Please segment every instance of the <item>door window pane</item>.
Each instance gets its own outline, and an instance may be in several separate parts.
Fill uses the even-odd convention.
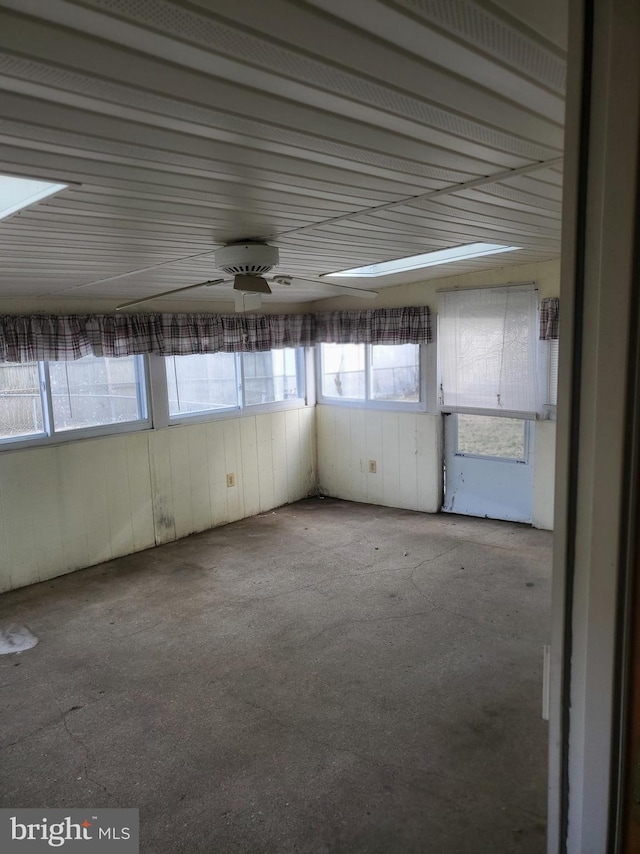
[[[38,365],[34,364],[0,364],[0,438],[6,438],[39,434],[44,432],[41,400],[39,386]]]
[[[365,344],[322,344],[322,392],[325,397],[334,398],[365,399]]]
[[[526,424],[525,420],[499,417],[462,414],[449,417],[457,417],[458,428],[457,433],[457,453],[484,456],[489,456],[520,460],[526,460],[526,451],[525,432]]]
[[[145,417],[145,413],[141,411],[138,373],[136,369],[136,357],[106,358],[87,356],[75,361],[49,362],[49,371],[54,429],[62,431],[135,421]]]
[[[238,382],[236,374],[236,356],[232,353],[216,353],[169,357],[165,359],[170,415],[201,412],[238,407]]]
[[[373,399],[412,402],[419,402],[419,346],[414,344],[403,345],[373,345],[371,349],[371,395]]]
[[[298,386],[298,379],[296,349],[286,348],[242,355],[244,387],[244,405],[254,405],[298,398],[302,396]]]

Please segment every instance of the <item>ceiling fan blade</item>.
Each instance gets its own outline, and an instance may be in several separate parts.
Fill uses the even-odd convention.
[[[220,279],[215,279],[166,291],[156,294],[127,302],[116,306],[115,311],[119,311],[131,307],[167,296],[173,294],[201,287],[222,284],[228,280]]]
[[[321,280],[292,276],[278,276],[273,277],[273,281],[279,285],[288,286],[295,286],[298,282],[311,284],[318,290],[330,295],[346,295],[366,299],[374,299],[378,296],[378,291],[372,290],[367,290]]]
[[[237,274],[234,279],[234,290],[240,291],[245,293],[260,294],[271,294],[271,290],[267,282],[263,277],[255,275]]]

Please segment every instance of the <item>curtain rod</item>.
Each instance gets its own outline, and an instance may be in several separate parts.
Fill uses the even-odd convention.
[[[498,289],[507,287],[516,288],[524,288],[533,287],[534,290],[538,290],[535,281],[529,281],[525,282],[511,282],[502,284],[490,285],[484,285],[466,286],[450,288],[444,288],[436,289],[436,294],[441,293],[447,293],[465,291],[477,290]]]

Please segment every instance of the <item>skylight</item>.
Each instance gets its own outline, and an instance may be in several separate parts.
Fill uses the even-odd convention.
[[[418,269],[500,253],[514,251],[521,247],[484,243],[474,243],[425,253],[331,273],[324,275],[334,277],[361,277],[365,278],[381,276],[410,271]]]
[[[67,184],[47,182],[38,180],[0,175],[0,220],[66,188]]]

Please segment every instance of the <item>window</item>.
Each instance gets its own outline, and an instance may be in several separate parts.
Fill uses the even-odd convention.
[[[5,439],[36,435],[40,435],[44,432],[42,402],[41,402],[38,364],[2,364],[0,368],[0,438]]]
[[[174,417],[181,414],[191,414],[238,407],[238,384],[236,376],[236,355],[227,353],[167,357],[165,361],[167,376],[167,384],[170,416]]]
[[[421,400],[420,346],[415,344],[390,345],[340,344],[322,344],[320,361],[321,395],[327,402],[335,402],[340,400],[391,405],[419,405]]]
[[[341,399],[364,400],[366,387],[365,378],[366,374],[365,363],[365,344],[321,344],[322,377],[321,390],[324,397]]]
[[[0,365],[0,441],[16,441],[32,438],[51,438],[61,434],[82,431],[91,435],[102,432],[111,432],[114,426],[147,423],[147,408],[142,357],[104,358],[88,356],[75,361]]]
[[[165,359],[170,418],[174,419],[181,415],[211,414],[216,412],[268,404],[284,404],[288,401],[300,401],[304,396],[303,367],[304,357],[302,349],[285,348],[276,350],[244,354],[224,353],[169,357]]]
[[[259,353],[243,354],[241,358],[244,394],[244,405],[248,406],[300,398],[302,395],[298,393],[298,363],[296,349],[283,349]]]
[[[402,345],[374,345],[370,346],[371,365],[370,369],[371,387],[370,391],[372,399],[402,402],[418,402],[420,389],[419,376],[419,345],[411,344]]]
[[[526,420],[489,416],[462,414],[457,414],[457,426],[457,454],[477,456],[488,456],[521,461],[526,460],[527,424]]]

